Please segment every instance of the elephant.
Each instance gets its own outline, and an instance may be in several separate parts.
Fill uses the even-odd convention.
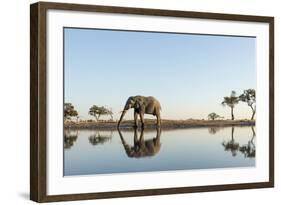
[[[137,128],[134,128],[134,145],[132,146],[127,144],[120,130],[118,129],[119,134],[125,151],[128,157],[132,158],[136,158],[149,157],[153,156],[159,152],[161,146],[160,139],[161,134],[161,130],[158,126],[156,137],[152,139],[144,140],[144,130],[142,127],[141,130],[140,136],[138,139],[138,133]]]
[[[138,96],[132,96],[128,98],[121,115],[120,119],[118,123],[118,127],[119,127],[125,114],[129,109],[133,108],[134,110],[134,126],[137,127],[138,123],[138,115],[140,116],[141,124],[142,122],[142,127],[144,127],[144,114],[150,114],[156,116],[157,120],[157,127],[160,127],[161,123],[160,113],[161,107],[161,106],[158,100],[155,98],[151,96],[147,97],[143,96],[136,95]]]

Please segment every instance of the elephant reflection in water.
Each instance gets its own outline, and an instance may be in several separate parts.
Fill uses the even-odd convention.
[[[223,142],[222,145],[224,146],[225,150],[226,151],[230,151],[232,154],[232,156],[236,156],[237,154],[237,152],[239,148],[239,143],[235,142],[234,135],[234,127],[232,127],[231,132],[231,140],[226,142]]]
[[[252,137],[251,140],[248,141],[248,144],[244,145],[239,148],[239,151],[244,154],[245,158],[255,158],[256,151],[255,142],[254,144],[254,139],[256,135],[255,131],[253,127],[251,127],[253,135],[252,133]]]
[[[70,130],[68,129],[64,131],[64,149],[69,149],[73,146],[75,141],[77,140],[78,136],[78,131],[76,130],[72,131],[74,130]]]
[[[93,135],[89,136],[88,141],[89,139],[89,141],[93,146],[106,143],[107,142],[111,140],[112,138],[112,130],[111,133],[109,135],[101,134],[99,133],[101,132],[97,132]]]
[[[161,129],[159,128],[157,128],[157,132],[156,137],[152,139],[144,140],[144,129],[142,128],[140,133],[140,137],[138,139],[138,133],[137,128],[134,128],[134,145],[132,146],[127,144],[120,130],[118,129],[119,134],[125,151],[126,151],[127,156],[131,158],[135,158],[150,157],[155,155],[159,152],[161,145],[160,141]]]

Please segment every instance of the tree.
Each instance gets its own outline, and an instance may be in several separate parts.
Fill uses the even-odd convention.
[[[75,116],[77,117],[78,116],[78,112],[74,109],[74,106],[70,103],[65,103],[64,106],[64,117],[65,121],[67,119],[71,119],[71,117],[75,117]]]
[[[208,116],[208,120],[211,120],[209,119],[214,120],[220,118],[224,118],[219,115],[213,112],[209,114]]]
[[[111,108],[107,108],[107,113],[110,117],[112,121],[113,119],[113,113]]]
[[[250,108],[251,108],[252,112],[251,120],[253,120],[256,112],[256,93],[254,89],[246,89],[248,90],[244,90],[243,94],[240,95],[239,98],[240,101],[247,103]]]
[[[76,121],[78,124],[80,116],[78,114],[76,117]]]
[[[89,109],[89,115],[91,115],[95,117],[98,122],[101,115],[110,115],[112,120],[113,118],[113,111],[112,113],[111,109],[105,108],[107,107],[94,105]]]
[[[235,105],[239,103],[239,97],[236,96],[236,92],[234,91],[232,91],[230,96],[228,97],[229,96],[224,97],[224,99],[222,103],[220,103],[224,106],[226,105],[230,107],[231,109],[231,119],[234,120],[234,117],[233,110],[235,106]]]

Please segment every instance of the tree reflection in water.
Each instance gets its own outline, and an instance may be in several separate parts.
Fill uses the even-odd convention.
[[[134,128],[134,145],[132,146],[126,143],[125,139],[124,139],[122,134],[120,130],[118,129],[119,134],[125,151],[128,157],[132,158],[136,158],[149,157],[156,155],[159,151],[161,146],[160,139],[161,133],[161,129],[159,128],[157,128],[157,132],[156,137],[152,139],[144,140],[144,129],[142,128],[140,132],[140,136],[138,139],[138,133],[137,128]]]
[[[209,127],[208,130],[209,133],[213,135],[215,134],[223,128],[220,127]]]
[[[251,127],[252,131],[252,137],[248,142],[248,144],[244,145],[239,148],[239,151],[244,154],[245,158],[255,158],[256,153],[256,149],[254,141],[256,134],[254,128],[255,127]]]
[[[222,145],[224,146],[225,150],[225,151],[229,151],[231,152],[233,157],[235,157],[237,154],[237,152],[239,148],[239,143],[235,142],[234,135],[234,127],[232,127],[231,132],[231,140],[227,141],[228,142],[223,142]]]
[[[111,141],[113,134],[112,130],[109,135],[108,133],[107,135],[103,133],[102,135],[98,130],[94,135],[89,136],[88,141],[89,139],[89,141],[93,146],[100,145],[101,145],[107,142]]]
[[[232,155],[232,156],[236,156],[238,149],[243,155],[244,153],[245,158],[255,158],[256,151],[255,142],[254,140],[256,135],[255,132],[253,125],[251,128],[252,132],[252,136],[250,140],[249,140],[247,144],[240,146],[239,143],[235,142],[234,135],[234,127],[232,127],[231,138],[231,140],[226,142],[223,142],[222,144],[224,147],[226,152],[227,151],[231,151]]]
[[[64,149],[69,149],[73,146],[75,141],[77,140],[78,136],[78,131],[76,130],[72,130],[66,129],[64,132]]]

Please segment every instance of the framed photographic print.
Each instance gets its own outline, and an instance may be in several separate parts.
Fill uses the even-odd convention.
[[[242,189],[274,187],[274,21],[273,17],[134,8],[40,2],[31,5],[30,36],[31,87],[30,114],[31,123],[30,150],[30,199],[39,202],[108,198]]]

